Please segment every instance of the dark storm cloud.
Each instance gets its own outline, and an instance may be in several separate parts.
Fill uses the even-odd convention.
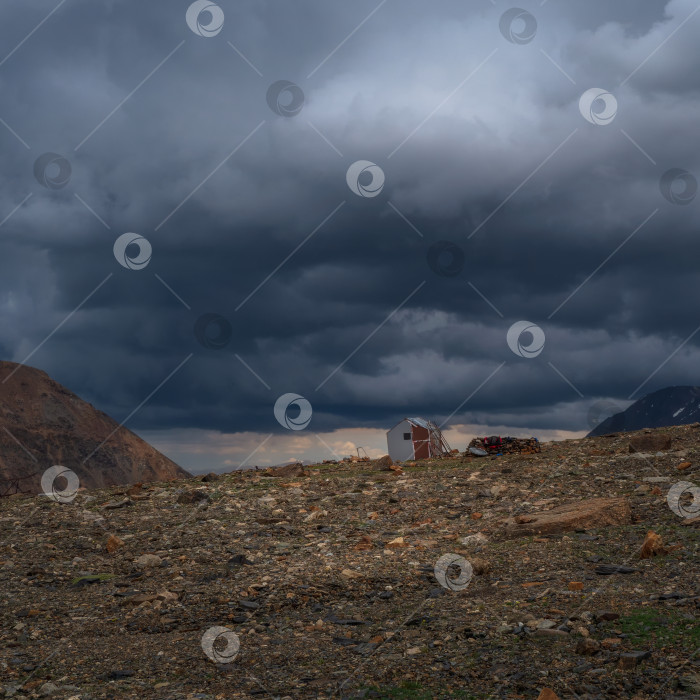
[[[21,361],[102,282],[99,289],[29,361],[121,420],[179,367],[129,423],[144,429],[199,427],[227,431],[277,431],[271,408],[279,394],[296,391],[313,402],[315,430],[382,425],[410,412],[457,420],[538,428],[583,429],[587,406],[598,397],[627,398],[698,326],[696,214],[700,199],[679,206],[664,199],[658,181],[672,167],[700,174],[696,153],[700,57],[692,45],[700,18],[689,0],[643,3],[525,4],[537,21],[537,36],[523,46],[504,40],[498,22],[508,5],[387,1],[359,28],[378,3],[220,3],[226,18],[220,35],[198,38],[185,24],[186,3],[82,2],[67,0],[24,44],[12,51],[56,5],[8,3],[0,11],[0,73],[3,162],[0,221],[31,195],[0,229],[0,289],[5,331],[0,341],[5,358]],[[383,192],[375,198],[358,198],[345,183],[346,169],[361,158],[377,163],[387,176]],[[509,326],[523,318],[543,327],[546,349],[535,359],[518,358],[505,344]],[[111,250],[123,232],[137,232],[151,242],[154,258],[142,271],[120,268]],[[580,95],[596,86],[614,93],[619,111],[610,126],[590,125],[579,112]],[[696,383],[697,335],[643,389],[675,383]],[[70,182],[60,190],[43,187],[33,176],[34,161],[46,151],[66,156],[72,168]],[[280,79],[296,82],[306,97],[301,113],[292,118],[275,115],[268,105],[267,88]],[[425,258],[432,244],[452,240],[464,253],[464,268],[453,277],[435,274]],[[225,349],[205,348],[193,332],[198,317],[214,313],[227,317],[231,338]],[[465,405],[461,405],[501,363],[506,363]]]

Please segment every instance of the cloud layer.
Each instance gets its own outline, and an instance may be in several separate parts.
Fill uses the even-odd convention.
[[[693,182],[700,169],[697,152],[700,57],[694,45],[700,14],[691,0],[572,4],[528,2],[519,14],[498,3],[361,2],[337,6],[316,2],[219,2],[225,24],[213,37],[198,36],[185,21],[189,3],[41,2],[27,7],[14,0],[0,9],[3,164],[0,201],[0,308],[3,314],[2,357],[38,366],[121,421],[148,398],[127,424],[140,431],[196,430],[257,435],[286,434],[271,411],[278,395],[294,391],[313,404],[312,430],[322,434],[361,428],[385,429],[406,414],[426,415],[449,425],[479,424],[545,431],[586,431],[589,406],[604,397],[624,401],[669,384],[697,384],[698,340],[700,313],[696,299],[698,242]],[[518,357],[506,344],[508,328],[526,319],[544,331],[545,348],[534,358]],[[113,243],[128,231],[149,241],[153,256],[142,270],[127,269],[115,261]],[[593,87],[614,97],[614,119],[604,126],[587,121],[578,100]],[[371,181],[364,175],[354,193],[345,179],[349,166],[362,159],[377,165],[386,180],[377,196],[357,196]],[[65,157],[72,171],[64,187],[59,161],[49,159],[42,185],[34,175],[35,162],[46,152]],[[297,86],[276,96],[269,88],[282,79]],[[198,325],[204,314],[220,314],[227,322]],[[604,105],[598,100],[586,114],[594,121]],[[203,12],[202,27],[218,17]]]

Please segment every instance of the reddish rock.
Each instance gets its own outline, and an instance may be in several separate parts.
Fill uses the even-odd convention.
[[[393,461],[389,455],[387,455],[375,461],[374,465],[377,469],[384,470],[390,470],[393,465],[394,465]]]
[[[106,544],[106,549],[109,554],[114,553],[118,549],[124,545],[124,541],[118,537],[114,535],[110,535]]]
[[[648,531],[642,546],[640,557],[642,559],[653,558],[651,557],[667,554],[668,550],[663,546],[663,542],[661,536],[651,530]]]
[[[360,540],[353,548],[356,551],[364,551],[373,549],[374,544],[371,538],[367,535],[363,535]]]

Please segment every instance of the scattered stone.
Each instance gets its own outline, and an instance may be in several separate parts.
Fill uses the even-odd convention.
[[[105,547],[107,552],[111,554],[121,547],[125,544],[123,540],[118,537],[114,535],[110,535],[108,539]]]
[[[489,541],[488,537],[482,533],[475,533],[477,534],[467,536],[461,540],[461,543],[466,546],[481,546],[485,544]]]
[[[605,610],[603,611],[599,611],[594,614],[595,619],[598,621],[613,621],[618,619],[621,617],[620,614],[609,610]]]
[[[324,618],[324,622],[329,622],[336,625],[343,626],[358,626],[367,624],[366,622],[361,620],[350,618],[340,618],[333,613],[331,613]]]
[[[108,574],[87,574],[76,577],[72,580],[71,585],[77,587],[81,587],[92,584],[103,582],[114,578],[114,574]]]
[[[596,654],[600,650],[601,644],[597,641],[589,637],[582,637],[578,642],[576,648],[576,653],[584,656]]]
[[[353,548],[353,550],[358,551],[365,551],[370,550],[374,548],[374,543],[372,539],[368,535],[363,535],[360,540]]]
[[[149,603],[157,600],[157,595],[151,594],[140,593],[138,594],[130,595],[122,600],[120,604],[124,606],[129,605],[140,605],[144,603]]]
[[[601,575],[626,574],[630,574],[639,572],[639,569],[629,567],[622,565],[601,565],[595,568],[595,573]]]
[[[416,613],[404,624],[408,627],[417,627],[428,623],[435,619],[434,617],[417,613]]]
[[[289,477],[308,476],[309,474],[302,463],[294,463],[279,467],[274,467],[266,469],[262,472],[265,476],[276,477]]]
[[[678,688],[693,694],[697,697],[700,696],[700,673],[698,674],[686,675],[678,677]]]
[[[350,638],[342,637],[333,637],[331,641],[335,644],[346,647],[350,646],[354,646],[358,644],[357,641]]]
[[[362,578],[362,574],[359,573],[355,571],[353,571],[349,569],[343,569],[341,572],[341,576],[350,579]]]
[[[120,501],[112,501],[100,507],[105,510],[111,510],[120,509],[124,507],[133,505],[133,501],[129,498],[126,498]]]
[[[640,554],[640,559],[645,559],[667,554],[668,550],[663,546],[663,542],[661,536],[651,530],[648,531],[642,546]]]
[[[234,567],[248,565],[253,565],[253,562],[247,559],[245,555],[241,554],[237,554],[228,560],[227,565],[230,567]]]
[[[105,680],[119,680],[131,677],[135,675],[135,672],[129,669],[118,669],[108,672],[105,676]]]
[[[665,451],[670,450],[672,443],[672,439],[670,435],[659,433],[651,433],[638,435],[631,438],[629,444],[629,453],[639,453]]]
[[[623,670],[628,670],[633,669],[643,660],[650,658],[652,653],[651,651],[632,651],[634,652],[623,653],[620,655],[619,664],[619,668]]]
[[[189,505],[194,504],[202,504],[211,502],[211,498],[206,491],[199,489],[194,490],[185,491],[180,494],[177,499],[177,503]]]
[[[479,558],[470,558],[469,563],[471,564],[473,573],[478,576],[484,576],[488,575],[491,571],[491,563],[485,559]]]
[[[161,558],[159,556],[152,554],[144,554],[139,557],[134,562],[138,567],[143,568],[150,568],[160,566],[162,562]]]
[[[375,468],[385,471],[390,470],[394,463],[389,455],[385,455],[385,456],[375,461],[374,464]]]
[[[555,692],[549,688],[545,687],[541,691],[536,700],[560,700],[559,696]]]
[[[564,631],[556,629],[535,629],[534,636],[542,637],[548,639],[555,641],[561,641],[570,638],[570,634]]]

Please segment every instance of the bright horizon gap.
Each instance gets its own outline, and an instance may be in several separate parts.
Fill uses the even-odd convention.
[[[321,433],[308,429],[303,431],[275,434],[251,432],[227,433],[195,428],[138,432],[139,436],[180,466],[195,475],[211,472],[223,473],[239,469],[241,464],[251,453],[256,452],[241,468],[268,467],[295,461],[319,463],[325,460],[340,459],[357,454],[357,447],[363,448],[373,460],[387,454],[386,430],[382,428],[350,428]],[[493,435],[520,437],[536,437],[544,442],[583,438],[589,431],[547,430],[535,430],[503,425],[459,424],[446,429],[443,433],[451,448],[464,451],[472,438]]]

